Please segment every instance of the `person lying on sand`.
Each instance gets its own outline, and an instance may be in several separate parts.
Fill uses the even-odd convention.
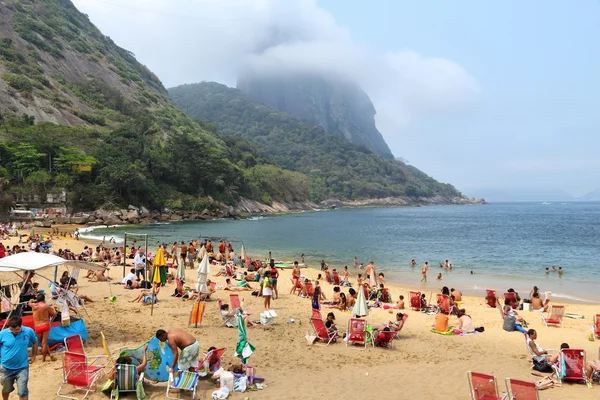
[[[234,291],[253,291],[254,289],[250,286],[248,282],[244,280],[237,282],[237,284],[232,284],[231,279],[227,278],[226,281],[226,285],[225,290]]]
[[[143,300],[145,304],[149,304],[153,301],[155,304],[157,301],[157,296],[160,291],[161,285],[160,287],[160,283],[155,283],[153,284],[154,288],[154,294],[152,289],[144,290],[142,290],[138,296],[133,300],[129,301],[132,302],[140,302]]]

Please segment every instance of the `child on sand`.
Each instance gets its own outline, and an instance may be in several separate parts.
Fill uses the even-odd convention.
[[[404,298],[404,296],[402,295],[400,295],[395,307],[397,309],[401,309],[401,310],[405,309]]]
[[[439,273],[437,277],[437,280],[442,280],[442,273]]]

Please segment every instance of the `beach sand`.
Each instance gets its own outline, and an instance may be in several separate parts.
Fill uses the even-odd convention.
[[[483,298],[466,296],[463,305],[477,326],[485,326],[485,332],[469,336],[442,336],[429,332],[435,316],[405,309],[409,317],[393,349],[378,348],[347,347],[343,341],[328,346],[307,344],[304,336],[311,328],[309,321],[311,310],[310,300],[289,295],[291,270],[280,271],[280,298],[271,302],[278,315],[276,325],[248,328],[248,339],[257,349],[248,362],[256,367],[256,374],[265,378],[267,387],[259,392],[233,393],[232,399],[253,399],[356,398],[356,394],[399,399],[470,399],[467,377],[468,370],[494,374],[498,381],[501,394],[505,391],[504,378],[509,377],[531,381],[541,379],[531,374],[530,359],[521,332],[504,332],[498,310],[487,307]],[[111,348],[137,347],[155,334],[156,330],[178,327],[188,330],[197,338],[204,352],[210,346],[227,348],[222,365],[240,362],[233,355],[237,340],[237,329],[218,327],[221,322],[216,300],[228,301],[229,291],[219,290],[207,304],[203,321],[199,329],[187,328],[192,302],[170,297],[176,285],[168,285],[162,289],[152,317],[150,307],[129,302],[138,292],[125,290],[120,286],[80,279],[80,291],[98,301],[84,306],[90,316],[84,316],[89,334],[85,349],[90,356],[103,354],[99,331],[105,332]],[[562,341],[586,350],[588,360],[597,359],[599,342],[589,342],[588,337],[594,314],[599,311],[595,305],[567,304],[567,311],[585,315],[583,320],[565,318],[563,327],[545,327],[538,313],[526,311],[519,312],[538,333],[538,343],[545,348],[558,349]],[[48,399],[54,397],[62,378],[62,359],[59,354],[57,361],[42,363],[40,356],[30,368],[30,399]],[[600,399],[600,385],[591,389],[580,383],[568,384],[540,392],[540,399]],[[252,297],[249,292],[239,292],[254,321],[263,309],[262,298]],[[395,315],[383,309],[371,309],[366,321],[375,326],[393,319]],[[148,399],[165,399],[166,383],[145,386]],[[388,284],[394,302],[401,293],[409,306],[409,289],[400,285]],[[56,240],[54,246],[80,251],[86,242],[70,240]],[[198,398],[209,398],[215,387],[206,380],[198,384]],[[444,282],[429,282],[415,289],[436,295]],[[344,332],[351,313],[335,311],[337,327]],[[109,275],[117,281],[122,279],[122,267],[111,267]],[[195,286],[197,272],[188,268],[186,285]],[[314,280],[317,276],[318,270],[307,268],[301,272]],[[327,298],[332,296],[334,286],[321,282]],[[118,301],[111,303],[101,298],[116,294]],[[102,393],[93,393],[89,399],[106,399]],[[225,278],[208,276],[222,286]],[[46,288],[46,281],[37,277],[41,287]],[[456,324],[456,317],[450,317],[450,324]],[[499,294],[506,288],[495,288]],[[3,243],[10,246],[15,240]],[[15,279],[2,275],[2,279]],[[211,275],[218,270],[214,266]]]

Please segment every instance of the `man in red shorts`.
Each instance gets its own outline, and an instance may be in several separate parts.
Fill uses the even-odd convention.
[[[51,306],[45,303],[45,294],[38,294],[35,301],[30,299],[29,306],[32,308],[34,321],[35,331],[42,346],[42,361],[44,362],[48,355],[53,362],[55,359],[50,353],[48,344],[48,340],[50,328],[50,317],[56,316],[56,310]]]

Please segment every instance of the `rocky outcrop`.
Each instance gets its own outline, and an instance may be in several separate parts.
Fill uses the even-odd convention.
[[[391,197],[370,199],[356,200],[348,201],[350,200],[328,199],[320,203],[320,206],[324,208],[351,207],[373,207],[414,206],[437,205],[449,205],[453,204],[458,205],[481,204],[486,204],[485,200],[481,199],[462,197],[451,197],[435,196],[433,197]]]
[[[320,208],[317,204],[309,201],[297,202],[274,202],[270,205],[268,205],[247,199],[241,199],[234,208],[234,209],[237,214],[267,214],[284,213],[303,210],[312,210]]]
[[[356,83],[335,77],[312,74],[297,74],[265,75],[259,72],[245,71],[238,81],[237,88],[251,97],[278,110],[311,124],[320,126],[329,132],[342,133],[350,142],[365,146],[383,157],[392,158],[393,156],[383,137],[376,127],[375,120],[376,111],[368,95]]]

